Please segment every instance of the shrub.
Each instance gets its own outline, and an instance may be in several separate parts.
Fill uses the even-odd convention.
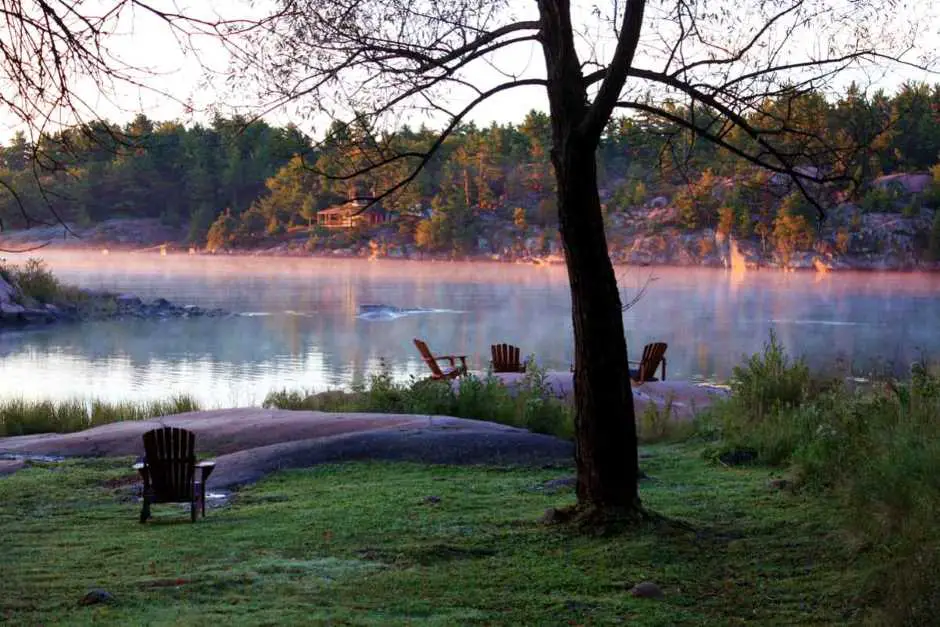
[[[666,399],[663,408],[654,402],[649,402],[639,416],[638,423],[638,438],[641,443],[648,444],[671,441],[678,441],[688,439],[694,429],[693,424],[682,420],[677,420],[674,414],[674,397],[670,394]]]
[[[460,377],[456,382],[413,378],[407,383],[395,383],[387,369],[371,376],[367,384],[355,386],[351,392],[331,391],[316,393],[309,391],[278,391],[268,394],[263,403],[265,408],[302,409],[329,411],[367,411],[429,415],[443,415],[488,421],[526,428],[534,432],[569,438],[573,435],[573,409],[570,404],[554,396],[548,386],[544,372],[530,361],[529,370],[515,388],[506,387],[501,380],[489,373],[483,377],[471,376]]]
[[[934,213],[931,230],[930,230],[928,242],[928,254],[931,260],[936,261],[940,261],[940,207],[934,211]]]
[[[799,488],[841,503],[846,526],[872,561],[872,571],[865,594],[873,615],[865,618],[874,624],[899,625],[929,624],[940,610],[940,599],[934,577],[940,566],[940,532],[935,513],[940,507],[940,376],[923,363],[913,364],[909,381],[882,380],[857,390],[834,384],[816,385],[802,362],[791,363],[772,335],[764,350],[735,371],[731,399],[712,406],[696,425],[702,435],[720,439],[719,449],[757,450],[759,462],[789,466]]]
[[[22,266],[12,265],[2,266],[0,270],[7,282],[17,285],[24,300],[47,304],[60,304],[77,302],[86,299],[83,290],[61,284],[58,280],[40,259],[30,258]]]
[[[799,404],[804,396],[810,381],[810,373],[802,359],[792,361],[780,343],[774,330],[770,330],[769,341],[764,344],[762,352],[751,356],[744,365],[733,368],[733,377],[731,383],[732,396],[742,409],[759,419],[768,411],[774,410],[780,406],[791,407]]]
[[[887,188],[879,187],[870,188],[863,196],[860,203],[861,208],[865,213],[880,212],[890,212],[894,211],[896,203],[901,194],[896,186],[888,186]]]
[[[16,282],[24,296],[34,299],[42,303],[51,303],[58,299],[61,289],[60,283],[39,259],[31,258],[21,267],[16,270]]]

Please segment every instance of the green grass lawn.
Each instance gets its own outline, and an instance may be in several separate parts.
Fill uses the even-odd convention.
[[[439,467],[382,463],[356,463],[280,473],[239,492],[231,503],[192,525],[185,510],[173,505],[156,506],[154,522],[137,524],[138,508],[120,479],[129,477],[127,460],[97,460],[33,466],[0,481],[0,621],[18,625],[85,624],[289,625],[293,624],[720,625],[846,624],[854,619],[862,567],[840,532],[835,511],[823,499],[770,490],[767,469],[735,469],[712,465],[702,459],[700,445],[649,446],[643,468],[653,479],[643,482],[642,496],[649,509],[690,524],[694,531],[650,527],[610,537],[580,535],[567,528],[537,522],[546,508],[573,503],[572,488],[548,494],[543,482],[572,474],[570,470]],[[634,582],[653,580],[665,590],[664,600],[636,599],[626,593]],[[80,607],[77,602],[88,589],[104,588],[116,596],[115,604]]]

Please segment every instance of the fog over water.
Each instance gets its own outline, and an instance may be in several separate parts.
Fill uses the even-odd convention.
[[[398,379],[427,373],[411,341],[415,336],[426,340],[434,352],[468,354],[472,368],[486,368],[491,342],[515,343],[549,369],[567,369],[573,361],[570,303],[565,268],[487,263],[451,263],[177,255],[43,252],[43,258],[62,280],[76,285],[134,293],[145,299],[163,297],[177,303],[224,308],[240,316],[157,321],[131,320],[64,325],[0,334],[0,397],[50,398],[97,397],[112,400],[143,400],[178,393],[193,394],[207,407],[258,404],[270,390],[285,388],[339,389],[387,365]],[[668,378],[725,380],[744,355],[759,350],[773,327],[787,348],[819,367],[846,360],[859,370],[892,367],[902,370],[921,355],[940,356],[940,275],[916,274],[733,272],[713,269],[619,268],[624,300],[629,300],[650,275],[654,278],[642,300],[624,315],[630,358],[638,358],[645,342],[667,341]],[[400,308],[361,313],[360,306],[377,304]]]

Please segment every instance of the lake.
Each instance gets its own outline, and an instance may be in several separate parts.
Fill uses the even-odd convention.
[[[0,334],[0,396],[34,399],[99,398],[110,400],[145,400],[180,393],[192,394],[207,407],[259,404],[272,389],[342,389],[385,367],[398,379],[427,374],[411,340],[423,337],[435,352],[469,354],[472,368],[486,368],[491,342],[515,343],[549,369],[567,369],[574,360],[566,273],[563,267],[476,263],[453,263],[176,255],[43,252],[44,259],[63,281],[81,286],[133,293],[145,299],[164,297],[176,303],[225,308],[238,316],[154,321],[130,320],[63,325]],[[760,350],[773,327],[791,354],[804,355],[811,366],[830,367],[840,360],[862,373],[870,369],[905,371],[912,360],[940,355],[940,275],[887,273],[816,273],[745,272],[687,268],[619,268],[625,302],[650,278],[646,294],[624,316],[631,358],[638,358],[645,342],[666,341],[669,379],[725,380],[744,355]],[[424,310],[389,315],[359,314],[363,303]]]

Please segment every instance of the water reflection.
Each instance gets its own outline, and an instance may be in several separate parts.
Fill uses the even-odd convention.
[[[377,369],[383,359],[399,379],[425,372],[410,339],[422,336],[435,351],[467,353],[475,366],[485,367],[491,342],[513,342],[548,367],[566,369],[573,360],[567,281],[563,269],[493,264],[420,264],[412,262],[130,255],[49,255],[46,260],[67,281],[84,285],[255,314],[214,319],[90,323],[0,335],[0,394],[35,398],[97,396],[114,400],[156,398],[172,393],[191,393],[209,407],[259,402],[271,389],[343,387]],[[628,342],[634,357],[648,341],[667,341],[670,378],[726,378],[741,356],[759,350],[773,327],[791,352],[805,355],[812,365],[827,366],[840,357],[864,369],[875,363],[893,363],[903,368],[923,351],[936,356],[940,339],[934,331],[940,323],[940,276],[881,274],[793,274],[685,269],[657,269],[645,297],[624,315]],[[382,320],[357,318],[360,305],[378,303],[405,308],[445,309],[450,311]],[[631,269],[620,273],[628,301],[649,275],[649,269]]]

